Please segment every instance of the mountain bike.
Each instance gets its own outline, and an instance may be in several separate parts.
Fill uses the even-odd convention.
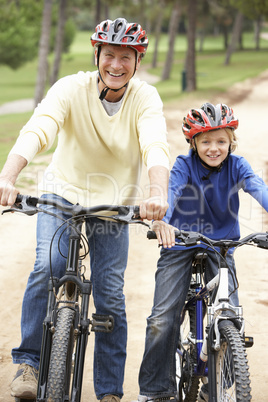
[[[180,317],[180,336],[176,353],[176,374],[177,390],[176,401],[182,401],[193,402],[197,400],[198,393],[201,380],[206,385],[210,402],[217,402],[240,401],[246,402],[251,400],[250,376],[246,348],[253,346],[253,338],[245,335],[245,326],[242,306],[234,306],[230,304],[228,266],[226,259],[228,250],[246,245],[253,245],[268,250],[268,233],[254,233],[238,241],[226,240],[215,241],[197,232],[176,231],[176,243],[184,247],[203,245],[213,250],[218,255],[218,274],[206,284],[204,278],[207,257],[206,248],[198,248],[192,262],[192,276],[185,304]],[[147,237],[156,238],[155,233],[149,231]],[[238,278],[233,278],[235,284]]]
[[[73,205],[65,205],[58,201],[22,195],[18,195],[15,203],[10,209],[6,209],[1,213],[10,212],[20,212],[30,216],[40,212],[51,213],[38,206],[42,204],[53,206],[63,211],[71,214],[71,218],[63,223],[60,228],[65,225],[65,230],[69,230],[69,246],[64,277],[58,278],[54,277],[52,272],[48,285],[48,299],[46,316],[43,323],[43,332],[39,371],[37,395],[36,402],[43,402],[48,401],[59,402],[66,401],[79,402],[81,398],[84,363],[88,336],[91,331],[112,332],[114,324],[113,316],[92,314],[92,319],[89,318],[89,303],[92,287],[91,281],[85,278],[83,260],[88,253],[87,240],[82,232],[82,227],[86,219],[91,217],[106,218],[105,211],[111,213],[108,219],[125,224],[137,223],[147,225],[139,217],[139,207],[135,206],[102,205],[88,208],[83,207],[79,204]],[[22,402],[27,400],[15,398],[17,402]]]

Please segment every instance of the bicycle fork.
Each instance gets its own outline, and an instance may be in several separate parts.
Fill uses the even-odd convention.
[[[89,331],[89,326],[91,322],[88,318],[89,303],[92,287],[91,281],[84,279],[83,282],[78,274],[79,269],[80,233],[83,221],[81,219],[75,226],[71,226],[71,234],[69,240],[69,253],[67,258],[66,273],[61,279],[55,278],[50,278],[48,286],[48,299],[46,316],[43,323],[43,332],[40,361],[37,396],[37,402],[46,402],[47,383],[53,334],[55,331],[55,326],[58,308],[68,307],[75,309],[74,329],[74,333],[77,340],[76,345],[75,359],[71,397],[70,401],[80,401],[81,396],[83,373],[85,354]],[[57,292],[64,284],[64,299],[57,302],[56,297]],[[77,292],[79,292],[81,299],[81,306],[80,308],[77,299]]]
[[[79,284],[79,288],[81,293],[82,298],[81,310],[78,309],[75,318],[75,328],[74,330],[77,341],[76,343],[75,360],[73,375],[73,380],[71,397],[70,401],[79,401],[81,396],[82,382],[86,347],[88,338],[90,321],[88,318],[88,313],[89,299],[91,292],[91,282],[85,279],[84,282]],[[42,402],[46,401],[46,395],[47,383],[50,359],[50,354],[52,343],[52,339],[54,331],[54,322],[57,309],[55,311],[56,298],[54,292],[53,284],[60,287],[64,280],[68,279],[78,283],[80,281],[75,277],[70,277],[66,276],[60,280],[54,278],[49,280],[49,296],[48,301],[47,314],[43,324],[43,334],[40,361],[39,376],[38,383],[37,402]],[[79,321],[79,326],[77,325],[77,321]],[[71,307],[77,309],[77,307]]]

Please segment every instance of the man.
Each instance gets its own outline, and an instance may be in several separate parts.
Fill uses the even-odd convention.
[[[148,46],[147,34],[137,23],[128,23],[123,17],[113,21],[107,20],[98,25],[90,40],[95,49],[95,60],[99,71],[91,72],[81,72],[61,79],[49,90],[45,99],[39,104],[29,122],[24,126],[16,143],[10,153],[0,176],[0,205],[13,205],[18,191],[14,185],[20,172],[37,154],[49,148],[57,136],[58,145],[39,187],[46,197],[61,197],[62,202],[89,206],[101,204],[132,204],[137,191],[142,161],[146,164],[150,183],[150,197],[140,203],[140,214],[143,219],[162,219],[167,209],[167,194],[169,159],[169,149],[166,140],[166,127],[160,98],[155,88],[137,79],[132,78],[139,66]],[[127,226],[117,231],[121,235],[115,236],[106,220],[97,223],[103,229],[93,232],[92,222],[88,220],[86,226],[90,248],[91,275],[96,313],[111,314],[115,317],[115,330],[110,334],[95,333],[94,385],[97,398],[104,402],[117,402],[122,398],[126,349],[127,329],[123,289],[128,247],[128,235]],[[39,213],[37,225],[37,252],[34,270],[30,275],[23,300],[21,326],[22,339],[20,347],[12,349],[13,362],[20,365],[11,387],[11,395],[20,398],[34,398],[36,394],[37,380],[42,332],[42,322],[45,316],[47,297],[47,282],[49,278],[48,248],[52,237],[59,224],[55,217]],[[52,257],[55,277],[63,275],[66,262],[56,250]],[[67,235],[60,242],[68,243]]]

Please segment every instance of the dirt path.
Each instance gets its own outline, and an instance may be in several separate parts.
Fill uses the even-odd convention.
[[[1,259],[0,264],[1,283],[0,294],[1,309],[0,314],[0,401],[8,402],[13,401],[9,394],[9,385],[16,369],[11,362],[10,349],[20,343],[20,313],[21,303],[28,275],[33,266],[35,243],[35,218],[11,214],[0,216]],[[154,274],[159,251],[155,243],[147,241],[145,230],[137,226],[131,228],[131,242],[125,288],[129,328],[128,355],[127,359],[123,402],[129,402],[136,399],[138,392],[138,372],[143,352],[146,321],[151,309],[154,285]],[[262,250],[243,247],[235,254],[240,284],[240,300],[244,307],[247,334],[254,336],[255,344],[252,349],[248,349],[252,386],[252,401],[257,402],[266,402],[268,393],[267,373],[268,369],[268,349],[266,343],[268,332],[268,324],[266,320],[268,309],[267,293],[268,255]],[[221,98],[208,100],[213,102],[220,101],[233,106],[240,123],[238,131],[239,141],[238,153],[244,155],[250,162],[254,169],[267,180],[267,159],[268,139],[266,125],[266,104],[268,96],[268,71],[257,79],[239,84],[228,94]],[[198,100],[197,104],[192,96],[191,101],[171,106],[165,110],[168,126],[173,162],[177,154],[187,152],[187,146],[180,131],[181,119],[189,107],[198,106],[207,99]],[[256,202],[247,195],[241,194],[241,210],[240,217],[242,236],[254,231],[266,230],[268,221],[265,214]],[[86,375],[82,401],[96,401],[93,395],[92,378],[92,344],[95,336],[91,335],[87,354]],[[46,158],[36,159],[37,164],[33,165],[30,170],[25,171],[22,181],[26,178],[27,182],[36,181],[43,169]],[[22,192],[36,194],[35,184],[23,189]],[[144,170],[142,178],[142,190],[146,195],[146,175]]]

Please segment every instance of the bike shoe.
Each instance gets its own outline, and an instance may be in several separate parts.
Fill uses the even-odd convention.
[[[38,370],[27,364],[23,363],[19,367],[15,376],[11,384],[11,396],[22,399],[35,399],[37,395],[38,375]]]

